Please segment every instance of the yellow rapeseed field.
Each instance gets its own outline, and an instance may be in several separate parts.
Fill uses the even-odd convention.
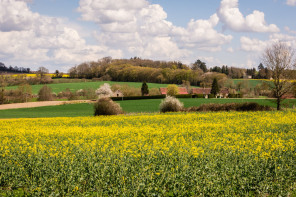
[[[146,195],[176,196],[183,195],[230,195],[294,195],[296,191],[296,111],[287,112],[255,112],[241,113],[237,112],[201,113],[144,114],[140,115],[99,117],[59,118],[47,118],[0,120],[0,194],[18,192],[22,194],[49,195]]]

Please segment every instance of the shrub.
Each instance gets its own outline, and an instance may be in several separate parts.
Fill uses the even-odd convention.
[[[110,97],[113,101],[128,100],[141,100],[146,99],[144,100],[149,99],[160,99],[165,98],[165,95],[155,95],[153,96],[132,96],[116,97]]]
[[[106,83],[103,84],[105,85],[101,85],[100,88],[95,91],[96,94],[100,97],[108,97],[112,96],[113,92],[112,92],[110,84]]]
[[[146,82],[143,82],[142,85],[141,90],[142,96],[150,94],[149,93],[149,91],[148,86]]]
[[[271,111],[272,109],[271,107],[267,106],[263,106],[258,104],[258,103],[251,102],[249,103],[242,103],[237,106],[237,111]]]
[[[167,112],[175,112],[182,111],[183,109],[183,103],[182,103],[177,99],[174,97],[168,96],[163,100],[162,101],[160,105],[160,111],[164,113]]]
[[[177,95],[174,97],[179,98],[192,98],[192,95],[190,94],[183,94],[181,95]]]
[[[173,84],[169,85],[167,87],[167,95],[172,96],[177,95],[179,93],[179,89],[177,85]]]
[[[210,94],[209,93],[208,98],[216,98],[214,94]]]
[[[186,110],[187,111],[271,111],[272,109],[272,108],[268,106],[264,106],[260,105],[257,103],[252,102],[248,103],[235,103],[217,104],[213,103],[207,104],[202,104],[201,106],[197,107],[191,107]]]
[[[108,97],[105,97],[98,99],[94,106],[94,114],[95,116],[102,115],[115,115],[122,114],[123,112],[119,104],[113,101]]]
[[[49,101],[53,100],[52,93],[52,89],[49,87],[45,85],[39,90],[38,95],[38,101]]]

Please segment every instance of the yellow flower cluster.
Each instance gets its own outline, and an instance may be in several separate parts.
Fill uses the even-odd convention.
[[[16,157],[17,155],[36,156],[74,159],[82,155],[86,155],[90,156],[99,154],[102,155],[115,155],[121,157],[128,155],[136,158],[140,158],[146,156],[156,157],[162,155],[166,155],[185,154],[194,157],[203,157],[212,154],[236,154],[248,156],[252,155],[258,158],[263,158],[278,157],[279,153],[288,152],[295,152],[296,140],[296,114],[294,110],[289,112],[260,112],[238,113],[240,112],[202,113],[198,114],[194,113],[133,115],[129,116],[95,117],[63,118],[51,118],[0,120],[0,157],[5,158]]]

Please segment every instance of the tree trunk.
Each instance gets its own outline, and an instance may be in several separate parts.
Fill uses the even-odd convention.
[[[279,111],[281,108],[280,109],[281,99],[279,98],[277,98],[277,110]]]

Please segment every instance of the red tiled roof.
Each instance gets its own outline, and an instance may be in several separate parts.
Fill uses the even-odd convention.
[[[211,88],[193,88],[192,90],[192,94],[198,94],[209,95],[211,91]]]
[[[179,94],[188,94],[188,92],[186,88],[184,87],[179,87]]]
[[[227,89],[223,89],[219,91],[221,92],[219,93],[224,94],[229,94],[229,90]]]
[[[160,88],[160,91],[162,95],[166,95],[167,93],[167,88]]]

